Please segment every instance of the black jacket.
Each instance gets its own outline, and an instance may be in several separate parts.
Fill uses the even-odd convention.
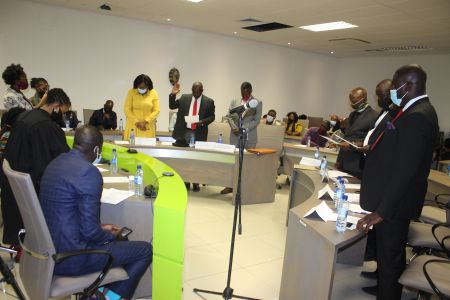
[[[189,115],[189,111],[192,99],[192,94],[184,94],[178,99],[176,99],[176,95],[170,93],[169,98],[169,105],[170,109],[178,109],[177,115],[177,119],[175,125],[173,133],[173,138],[177,140],[185,140],[186,123],[184,117]],[[195,133],[195,139],[199,141],[206,141],[208,132],[208,125],[215,120],[215,108],[214,101],[206,96],[202,95],[199,112],[198,113],[200,122],[202,120],[202,124],[196,128]]]
[[[361,207],[369,211],[378,212],[381,217],[388,220],[397,219],[414,219],[420,216],[427,188],[427,184],[435,138],[438,133],[438,122],[436,113],[428,98],[419,100],[410,107],[393,123],[388,123],[381,139],[367,155],[361,186]]]
[[[104,113],[104,108],[97,110],[96,109],[93,113],[89,121],[89,125],[96,127],[102,126],[104,130],[105,129],[116,129],[117,127],[117,116],[115,112],[113,111],[112,110],[109,114],[109,115],[111,117],[103,119]]]
[[[373,129],[378,113],[369,106],[362,112],[353,111],[349,116],[348,121],[348,126],[345,131],[345,139],[351,142],[363,142],[369,130]],[[337,160],[342,170],[351,174],[361,179],[363,154],[355,149],[351,148],[348,150],[340,149]]]

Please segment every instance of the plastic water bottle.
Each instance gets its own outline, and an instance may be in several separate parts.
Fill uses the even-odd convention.
[[[222,134],[219,134],[218,141],[216,141],[220,144],[224,143],[223,142],[223,138]]]
[[[338,233],[345,232],[346,230],[347,216],[348,214],[349,204],[347,195],[344,195],[340,201],[338,206],[337,213],[336,229]]]
[[[323,177],[327,175],[327,157],[325,156],[323,156],[320,166],[320,176]]]
[[[192,131],[189,143],[189,147],[193,148],[195,145],[195,133],[193,132]]]
[[[339,198],[341,194],[340,191],[339,186],[336,186],[334,195],[333,200],[335,208],[337,208],[339,202]]]
[[[118,168],[118,158],[117,151],[114,147],[114,149],[112,149],[112,156],[110,164],[110,170],[112,174],[117,174]]]
[[[316,147],[316,150],[314,154],[315,159],[319,159],[320,155],[320,152],[319,147]]]
[[[65,120],[65,126],[66,130],[70,130],[70,119],[66,117]]]
[[[131,129],[129,143],[131,145],[135,145],[135,136],[134,129]]]
[[[122,131],[123,129],[123,121],[122,117],[119,121],[119,130]]]
[[[345,182],[343,178],[341,177],[339,182],[340,186],[340,188],[343,196],[345,193]]]
[[[134,181],[135,195],[138,196],[142,196],[143,194],[144,189],[143,182],[143,178],[144,174],[143,173],[142,167],[139,163],[137,166],[137,169],[134,177]]]
[[[312,137],[308,136],[307,141],[307,147],[311,147],[311,138]]]

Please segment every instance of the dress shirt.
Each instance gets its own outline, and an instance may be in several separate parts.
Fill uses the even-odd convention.
[[[202,95],[197,99],[196,100],[194,96],[192,96],[192,100],[190,106],[189,112],[189,116],[194,116],[193,114],[193,110],[195,101],[197,101],[197,110],[196,115],[199,115],[200,105],[201,105]],[[189,129],[191,129],[192,123],[187,123],[186,127]]]

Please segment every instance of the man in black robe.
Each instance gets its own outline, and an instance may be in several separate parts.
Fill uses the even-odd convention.
[[[51,118],[51,113],[56,109],[71,102],[63,89],[55,88],[49,91],[45,105],[40,108],[25,112],[19,115],[6,146],[4,157],[10,164],[12,169],[18,171],[30,174],[32,180],[37,193],[39,190],[40,180],[47,165],[60,154],[70,150],[63,131]],[[1,171],[1,206],[4,223],[3,234],[3,243],[10,244],[14,247],[18,248],[18,239],[17,234],[19,230],[23,228],[23,222],[17,204],[6,176]]]

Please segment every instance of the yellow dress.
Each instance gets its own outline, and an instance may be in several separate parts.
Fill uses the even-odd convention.
[[[160,107],[158,94],[154,88],[143,95],[139,94],[138,89],[131,89],[128,93],[125,102],[124,110],[126,117],[126,122],[124,132],[124,141],[129,139],[131,129],[134,129],[135,137],[156,137],[156,119],[160,112]],[[147,121],[146,130],[144,131],[137,128],[135,124],[136,122]]]
[[[292,127],[292,125],[291,125],[287,128],[286,133],[291,133],[293,135],[299,134],[301,133],[303,128],[301,122],[300,124],[299,122],[295,124],[294,128],[295,128],[293,132]]]

